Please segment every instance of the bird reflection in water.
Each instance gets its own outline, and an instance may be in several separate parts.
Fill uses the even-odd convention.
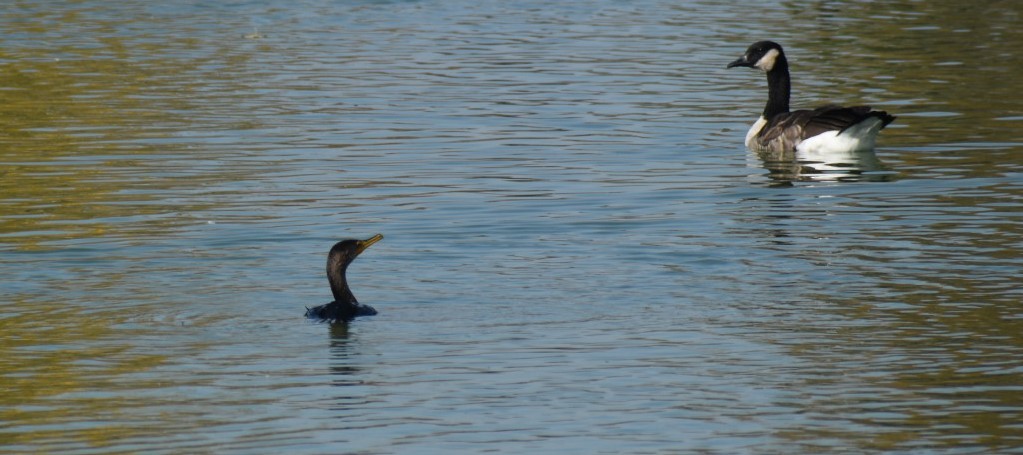
[[[350,386],[364,384],[357,376],[362,370],[353,364],[352,353],[353,344],[350,336],[349,321],[342,321],[330,324],[330,355],[331,363],[329,367],[330,373],[333,377],[331,384],[335,386]],[[347,396],[337,398],[343,402],[351,398]]]
[[[779,185],[786,185],[799,181],[863,181],[880,182],[893,181],[897,174],[880,161],[873,149],[836,153],[810,153],[792,150],[778,151],[764,151],[754,152],[764,168],[768,170],[770,179]]]

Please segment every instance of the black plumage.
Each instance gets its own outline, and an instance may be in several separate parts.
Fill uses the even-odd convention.
[[[334,298],[332,302],[307,309],[305,317],[335,322],[351,320],[359,316],[366,316],[378,314],[376,310],[370,306],[360,304],[352,293],[347,283],[346,272],[348,266],[367,248],[382,239],[382,235],[378,234],[366,240],[349,239],[338,242],[333,246],[328,254],[326,270],[328,279]]]

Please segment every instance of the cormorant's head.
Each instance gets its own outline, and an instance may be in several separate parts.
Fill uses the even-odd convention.
[[[737,66],[757,68],[769,73],[774,68],[779,56],[783,55],[782,47],[779,44],[772,41],[760,41],[751,45],[743,55],[738,59],[728,64],[726,68],[732,68]]]
[[[369,247],[384,238],[381,234],[377,234],[365,240],[349,239],[338,242],[332,247],[328,255],[329,261],[346,268],[351,262]]]

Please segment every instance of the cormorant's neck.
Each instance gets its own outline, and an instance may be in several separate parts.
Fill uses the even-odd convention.
[[[342,261],[340,257],[332,255],[328,258],[326,273],[336,303],[343,303],[358,304],[357,300],[350,290],[346,278],[346,271],[348,264]]]
[[[768,86],[768,90],[769,94],[767,103],[763,113],[764,118],[769,119],[778,114],[789,112],[790,86],[790,76],[787,61],[783,53],[777,57],[771,70],[767,72]]]

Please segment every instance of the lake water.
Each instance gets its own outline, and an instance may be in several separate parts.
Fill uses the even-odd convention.
[[[739,2],[583,1],[239,1],[220,4],[43,0],[7,5],[0,12],[0,453],[120,453],[1023,453],[1023,55],[1022,6],[1011,2],[916,1],[747,4]],[[881,135],[877,152],[837,158],[763,157],[743,149],[742,139],[767,97],[762,73],[724,67],[760,38],[785,44],[794,75],[794,108],[829,103],[870,104],[899,116]],[[348,270],[353,292],[381,314],[336,326],[304,320],[304,308],[331,300],[323,270],[326,252],[336,240],[385,235]]]

